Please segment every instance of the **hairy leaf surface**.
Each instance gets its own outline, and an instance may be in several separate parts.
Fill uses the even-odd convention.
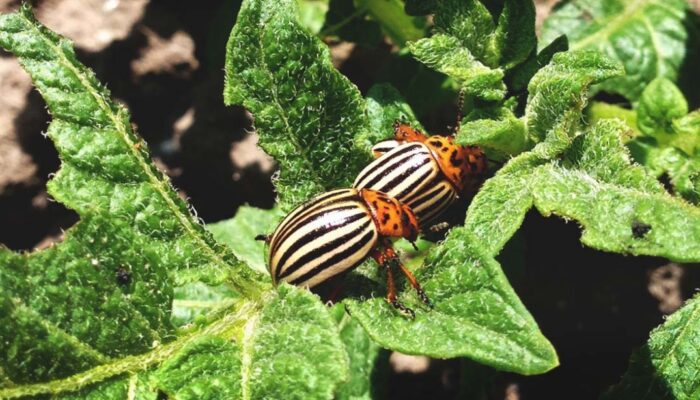
[[[477,145],[488,152],[492,158],[496,156],[502,159],[511,155],[516,155],[525,150],[528,144],[527,129],[523,119],[516,118],[512,111],[506,108],[502,108],[496,112],[493,119],[489,118],[482,118],[466,122],[463,121],[455,137],[456,143],[464,145]]]
[[[429,38],[422,39],[417,42],[409,44],[409,48],[414,57],[428,66],[441,72],[454,79],[471,95],[488,100],[501,100],[505,93],[505,86],[503,82],[503,71],[499,69],[493,69],[486,66],[473,56],[470,50],[462,45],[457,37],[441,34],[437,34]]]
[[[631,163],[627,149],[622,145],[621,137],[626,127],[621,121],[609,120],[599,122],[585,135],[578,139],[567,157],[571,163],[567,168],[552,164],[539,167],[534,175],[532,183],[535,206],[545,215],[554,214],[579,221],[583,226],[582,242],[587,245],[602,250],[626,253],[662,256],[676,261],[687,262],[700,260],[700,210],[668,194],[660,183],[642,167]]]
[[[360,134],[355,140],[355,145],[359,148],[364,150],[367,154],[371,154],[371,149],[377,142],[394,138],[394,131],[393,126],[395,121],[402,121],[410,124],[417,129],[423,129],[410,106],[406,102],[396,88],[387,83],[372,86],[367,95],[367,112],[370,122],[370,129]]]
[[[688,113],[688,105],[684,96],[672,82],[665,78],[657,78],[645,88],[634,110],[625,109],[604,103],[596,103],[588,113],[592,120],[618,116],[624,119],[631,131],[623,136],[634,160],[648,168],[654,176],[660,177],[666,174],[673,188],[673,193],[697,205],[700,199],[700,110]]]
[[[59,151],[63,167],[49,184],[50,194],[80,214],[81,222],[69,230],[62,242],[48,249],[26,255],[0,249],[0,366],[3,376],[0,399],[45,394],[66,398],[156,398],[159,389],[183,398],[215,398],[219,396],[241,398],[283,397],[290,398],[331,398],[336,385],[346,378],[348,362],[334,322],[317,297],[304,290],[282,285],[277,291],[264,291],[268,283],[241,262],[225,246],[214,241],[151,162],[145,145],[133,131],[126,110],[109,100],[109,92],[97,82],[92,72],[77,61],[70,43],[37,24],[27,5],[18,13],[0,16],[0,45],[17,55],[46,101],[53,118],[48,134]],[[192,301],[206,300],[208,313],[197,318]],[[237,293],[196,283],[195,278],[215,285],[225,280]],[[174,304],[181,312],[170,319],[173,297],[190,304]],[[173,286],[187,282],[175,295]],[[212,386],[211,376],[219,377]],[[188,324],[176,330],[173,325]]]
[[[347,352],[350,364],[349,379],[338,387],[335,394],[335,398],[353,400],[381,398],[382,388],[383,379],[388,373],[388,363],[386,357],[382,357],[380,346],[369,337],[361,325],[346,312],[343,304],[336,304],[332,311],[333,317],[337,320],[341,338]]]
[[[0,343],[3,368],[15,383],[40,381],[62,377],[109,361],[114,357],[141,353],[171,339],[170,309],[173,282],[202,277],[214,282],[235,274],[234,282],[242,293],[254,292],[257,284],[253,273],[210,236],[189,212],[186,205],[172,189],[166,177],[152,165],[144,144],[132,130],[126,110],[110,101],[108,91],[99,84],[92,73],[77,61],[70,44],[38,24],[26,6],[20,12],[0,17],[0,45],[16,55],[45,99],[53,118],[47,134],[55,143],[63,163],[62,168],[50,182],[48,189],[52,196],[80,214],[81,222],[67,233],[62,243],[47,250],[24,255],[0,249],[4,334]]]
[[[621,382],[613,387],[603,396],[603,400],[657,400],[672,398],[682,400],[696,399],[700,394],[700,369],[697,361],[700,356],[700,298],[696,295],[652,332],[648,343],[631,356],[629,367]]]
[[[226,104],[242,104],[253,114],[260,139],[260,146],[280,164],[280,173],[275,182],[282,210],[286,210],[327,189],[350,186],[357,171],[370,160],[368,155],[350,145],[356,135],[369,128],[365,112],[365,103],[356,87],[333,67],[327,46],[298,24],[296,1],[251,0],[244,3],[230,37],[227,48],[225,98]]]
[[[532,51],[536,48],[537,40],[535,33],[535,8],[533,0],[506,0],[499,18],[497,27],[494,33],[494,45],[496,53],[500,56],[498,64],[507,70],[512,68],[526,60]]]
[[[554,55],[550,64],[538,71],[529,82],[528,89],[529,94],[526,109],[526,115],[530,137],[536,142],[542,141],[550,130],[559,125],[564,118],[573,119],[580,118],[581,113],[586,104],[588,95],[587,88],[591,85],[622,74],[621,65],[596,52],[586,51],[558,53]]]
[[[417,276],[436,307],[430,311],[419,301],[409,284],[401,291],[400,299],[417,311],[415,321],[399,315],[382,299],[374,299],[364,302],[353,300],[347,302],[350,313],[360,322],[372,338],[384,347],[409,354],[423,354],[440,358],[465,356],[498,369],[526,374],[543,373],[555,367],[559,362],[552,346],[539,330],[535,322],[511,288],[496,261],[483,253],[476,246],[477,241],[463,228],[454,228],[442,244],[433,248],[424,267],[417,271]]]

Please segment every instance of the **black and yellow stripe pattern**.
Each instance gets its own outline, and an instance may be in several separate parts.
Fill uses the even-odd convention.
[[[441,171],[439,166],[428,147],[419,142],[412,142],[401,144],[397,146],[387,140],[387,146],[379,143],[372,149],[376,153],[384,153],[360,172],[353,185],[357,189],[365,188],[383,192],[409,206],[414,212],[422,226],[427,226],[456,200],[457,192]]]
[[[304,287],[312,287],[334,276],[354,268],[364,261],[376,245],[379,235],[369,210],[356,189],[341,189],[322,194],[299,206],[287,215],[274,232],[270,240],[270,273],[275,283],[284,282]]]

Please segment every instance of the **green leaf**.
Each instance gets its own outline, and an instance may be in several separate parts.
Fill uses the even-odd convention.
[[[630,134],[623,137],[622,139],[626,141],[642,134],[637,127],[637,113],[633,110],[616,105],[594,100],[586,109],[586,119],[592,124],[600,120],[615,118],[624,120],[630,130]]]
[[[279,209],[265,210],[249,206],[240,206],[234,218],[207,225],[207,229],[211,232],[216,240],[229,246],[238,259],[242,261],[252,269],[265,274],[269,273],[266,265],[264,241],[253,240],[256,236],[271,234],[275,228],[277,223],[282,219],[283,215]]]
[[[642,132],[648,135],[656,137],[659,141],[668,141],[667,135],[673,135],[674,131],[672,125],[673,120],[685,116],[688,112],[688,105],[684,96],[673,82],[665,78],[661,77],[652,81],[643,91],[637,106],[637,125]]]
[[[389,55],[389,59],[378,72],[377,81],[389,83],[397,89],[411,107],[418,118],[424,118],[454,103],[458,89],[454,81],[443,74],[431,69],[410,56],[408,49],[404,48],[397,53]]]
[[[189,399],[241,398],[242,390],[242,360],[241,348],[235,343],[218,336],[203,336],[184,347],[161,366],[151,379],[154,384],[170,398]]]
[[[217,396],[240,398],[331,398],[336,386],[347,377],[348,362],[335,323],[317,297],[304,290],[282,285],[275,291],[248,267],[240,263],[227,247],[216,242],[191,214],[161,173],[153,167],[144,144],[132,130],[126,110],[109,100],[109,92],[98,83],[92,73],[76,60],[71,44],[38,24],[26,5],[18,13],[0,16],[0,45],[16,54],[45,99],[53,118],[48,135],[55,142],[62,160],[62,168],[49,184],[50,194],[78,212],[82,220],[67,232],[64,241],[46,250],[24,255],[0,248],[0,367],[3,379],[0,398],[47,395],[57,398],[158,398],[158,388],[180,398],[211,398]],[[196,278],[215,285],[224,280],[238,293],[225,286],[209,286],[192,281]],[[174,283],[187,283],[174,293]],[[188,324],[176,330],[174,324]]]
[[[468,210],[464,229],[480,244],[484,254],[495,257],[518,229],[534,201],[532,194],[532,175],[535,168],[562,154],[571,144],[571,133],[577,125],[580,117],[580,110],[568,110],[559,124],[553,127],[547,134],[545,141],[539,143],[531,150],[523,153],[513,158],[500,169],[493,178],[487,180],[471,202]]]
[[[364,101],[356,87],[332,67],[328,49],[318,38],[304,30],[297,22],[295,1],[250,0],[244,3],[230,37],[227,49],[225,100],[227,104],[243,104],[254,116],[261,147],[278,161],[281,171],[275,182],[282,210],[286,210],[314,195],[331,188],[350,186],[357,171],[370,160],[367,154],[349,145],[354,137],[368,128]]]
[[[304,26],[312,32],[318,34],[324,25],[329,7],[329,3],[328,0],[297,0],[299,9],[299,19],[302,26]]]
[[[441,0],[436,2],[434,21],[436,31],[443,34],[457,39],[457,46],[466,49],[470,54],[470,58],[474,58],[488,66],[494,68],[498,66],[498,55],[491,39],[496,27],[492,16],[487,8],[479,0]]]
[[[350,364],[349,379],[338,387],[335,394],[335,399],[365,399],[382,398],[379,393],[383,387],[376,383],[384,375],[388,375],[388,360],[382,356],[381,348],[374,342],[370,338],[360,324],[348,314],[342,304],[336,304],[331,311],[338,324],[341,339],[347,352]]]
[[[320,37],[333,36],[344,41],[354,42],[361,46],[370,47],[374,47],[382,41],[382,33],[380,24],[368,18],[367,9],[363,7],[356,7],[354,0],[330,0],[325,24],[320,33]]]
[[[495,31],[494,38],[495,51],[500,55],[498,65],[507,70],[512,68],[526,60],[532,51],[536,48],[537,40],[535,33],[535,8],[533,0],[505,0],[502,12],[498,21],[498,25]]]
[[[331,398],[336,385],[348,377],[348,361],[339,338],[337,329],[327,309],[316,296],[306,290],[286,285],[278,287],[279,296],[273,299],[261,313],[259,319],[249,319],[243,329],[243,336],[240,342],[243,359],[243,382],[248,381],[251,387],[250,398],[286,398],[295,399],[318,398]],[[249,353],[250,365],[245,364]]]
[[[540,332],[535,322],[511,288],[496,261],[480,251],[476,241],[465,228],[453,228],[442,245],[434,247],[428,257],[425,267],[416,272],[417,277],[435,305],[434,310],[425,310],[410,286],[401,291],[400,297],[407,305],[417,310],[415,321],[398,315],[382,298],[361,302],[353,299],[346,302],[351,315],[359,321],[373,339],[383,347],[409,354],[423,354],[439,358],[450,358],[464,356],[499,369],[525,374],[543,373],[558,365],[558,359],[552,346]]]
[[[6,398],[47,393],[61,394],[68,398],[126,398],[129,393],[142,393],[144,398],[156,398],[154,388],[174,397],[188,399],[240,398],[330,399],[336,386],[348,377],[348,361],[334,321],[316,296],[303,289],[283,285],[275,292],[269,292],[259,302],[239,301],[235,306],[213,313],[207,321],[184,331],[178,339],[140,355],[111,360],[107,363],[66,378],[44,383],[24,385],[0,389],[0,397]],[[3,324],[0,330],[7,329]]]
[[[372,18],[379,23],[384,33],[391,39],[393,43],[399,46],[404,46],[407,41],[417,40],[425,36],[426,30],[426,23],[425,18],[416,17],[412,17],[406,14],[401,0],[384,0],[380,1],[366,0],[354,0],[355,4],[358,9],[365,9]]]
[[[541,45],[545,45],[563,34],[567,35],[572,50],[594,49],[622,63],[626,72],[625,76],[618,77],[600,85],[602,90],[621,94],[631,100],[637,100],[646,85],[657,77],[666,77],[674,82],[678,77],[681,66],[694,48],[689,42],[690,34],[684,23],[689,4],[683,0],[573,0],[566,3],[547,18],[542,28]]]
[[[452,78],[471,95],[488,100],[501,100],[505,93],[505,86],[502,81],[504,72],[500,69],[492,69],[484,65],[474,57],[468,48],[464,47],[456,37],[443,34],[437,34],[432,37],[409,43],[408,47],[414,57],[426,65],[439,71]]]
[[[456,143],[464,145],[478,145],[487,152],[491,157],[493,152],[498,158],[502,159],[507,156],[519,154],[526,149],[527,143],[527,130],[524,120],[517,118],[507,107],[499,110],[498,114],[496,119],[479,119],[462,123],[459,131],[456,135]]]
[[[180,327],[195,322],[212,312],[232,307],[240,298],[230,286],[225,284],[216,286],[210,286],[200,282],[196,282],[174,288],[174,296],[172,304],[172,310],[171,321],[175,327]]]
[[[700,345],[700,298],[696,295],[651,333],[648,343],[631,357],[628,371],[624,375],[621,382],[604,394],[603,399],[631,399],[638,400],[667,399],[671,398],[681,400],[697,399],[700,394],[700,371],[698,362]]]
[[[396,89],[390,84],[384,83],[372,86],[368,92],[366,101],[367,105],[367,114],[370,121],[370,129],[355,138],[355,146],[364,150],[367,154],[371,154],[371,148],[377,143],[394,137],[393,123],[397,120],[403,121],[418,129],[424,129],[414,114],[411,108]]]
[[[526,109],[526,116],[531,139],[537,142],[544,140],[551,128],[559,125],[564,118],[575,119],[579,118],[587,100],[587,88],[591,85],[622,74],[622,66],[597,52],[585,51],[559,53],[555,54],[549,65],[539,70],[530,81],[528,87],[529,94]]]
[[[673,147],[657,147],[657,143],[641,139],[631,141],[628,145],[635,160],[641,163],[651,171],[657,177],[667,174],[671,181],[673,187],[674,193],[695,204],[700,203],[700,159],[698,156],[690,157],[682,151]]]
[[[619,137],[626,127],[619,121],[601,121],[582,137],[582,143],[569,155],[573,164],[568,168],[550,164],[537,167],[530,183],[536,208],[544,215],[555,214],[564,218],[577,220],[584,228],[581,240],[586,245],[601,250],[639,255],[655,255],[681,262],[692,262],[700,260],[700,210],[666,193],[660,183],[640,166],[631,164],[627,152]]]
[[[555,53],[568,51],[568,39],[563,35],[553,41],[538,53],[536,48],[532,49],[530,56],[525,61],[508,71],[505,78],[508,88],[513,92],[517,94],[526,92],[528,84],[537,71],[549,64]]]
[[[499,172],[492,178],[486,181],[470,204],[465,223],[465,228],[479,243],[484,254],[495,257],[520,226],[524,220],[526,212],[533,206],[533,200],[530,186],[530,176],[531,170],[527,168],[515,173]]]
[[[693,203],[700,201],[700,155],[697,151],[700,141],[700,110],[687,114],[687,102],[675,85],[664,78],[657,78],[644,91],[634,111],[603,103],[593,104],[588,113],[592,121],[607,117],[616,117],[624,118],[630,128],[630,134],[623,134],[634,160],[647,167],[657,178],[666,173],[673,186],[674,193]]]
[[[170,305],[173,295],[173,284],[204,277],[214,283],[227,277],[240,293],[251,294],[261,290],[257,275],[238,262],[231,252],[217,244],[190,213],[165,176],[153,166],[144,144],[133,131],[126,110],[109,100],[109,93],[96,80],[93,73],[78,62],[70,44],[37,23],[27,6],[18,13],[0,16],[0,45],[16,55],[45,99],[53,118],[47,134],[55,143],[63,163],[61,169],[49,183],[48,190],[53,197],[78,213],[82,221],[67,232],[63,242],[44,251],[20,255],[0,248],[0,272],[3,330],[0,342],[1,366],[12,381],[19,384],[63,377],[108,362],[112,359],[145,352],[173,338],[173,327],[170,322]]]

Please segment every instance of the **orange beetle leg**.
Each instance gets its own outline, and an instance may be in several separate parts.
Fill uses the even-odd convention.
[[[391,246],[391,243],[385,240],[381,243],[379,248],[373,253],[373,257],[380,265],[386,269],[387,273],[387,285],[388,291],[386,301],[412,318],[416,317],[414,311],[398,301],[397,297],[392,268],[398,266],[411,285],[416,291],[419,297],[423,303],[432,309],[434,306],[420,285],[415,277],[400,261],[398,256]]]
[[[432,303],[428,297],[411,271],[406,268],[400,261],[398,256],[389,243],[385,243],[384,253],[386,258],[396,264],[407,279],[411,285],[416,291],[418,295],[422,302],[432,309],[434,307]]]
[[[383,246],[377,249],[376,249],[372,256],[379,265],[386,269],[387,277],[387,292],[386,301],[399,311],[407,315],[413,320],[415,317],[415,312],[399,301],[397,297],[392,268],[392,264],[393,259],[389,258],[386,252],[386,247]]]
[[[400,142],[425,142],[428,137],[420,131],[413,128],[409,125],[396,120],[393,125],[394,131],[395,139]]]

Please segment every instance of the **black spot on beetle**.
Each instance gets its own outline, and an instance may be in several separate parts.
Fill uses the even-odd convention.
[[[116,279],[118,284],[123,285],[128,285],[131,281],[131,274],[130,272],[127,268],[123,267],[118,267],[115,273]]]
[[[398,230],[398,225],[399,224],[395,223],[393,225],[393,230]]]
[[[652,228],[652,226],[648,224],[636,220],[632,222],[631,227],[633,237],[637,239],[643,238]]]
[[[390,218],[390,214],[388,213],[384,213],[382,216],[382,224],[386,224]]]
[[[436,147],[442,147],[442,145],[441,141],[437,140],[436,140],[429,141],[430,144]]]
[[[457,167],[461,165],[462,164],[462,160],[458,158],[457,157],[457,150],[453,150],[453,151],[450,155],[450,163],[455,167]]]
[[[447,147],[442,147],[441,150],[441,152],[446,152],[450,149]]]

